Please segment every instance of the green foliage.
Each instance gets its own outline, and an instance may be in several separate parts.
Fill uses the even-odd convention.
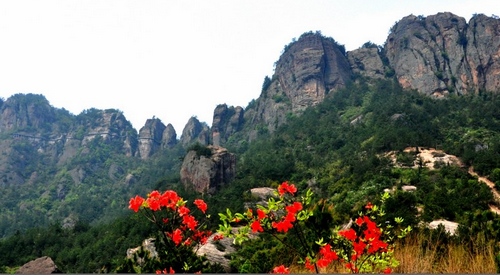
[[[195,143],[187,148],[186,150],[189,151],[195,151],[198,157],[203,156],[208,158],[211,157],[212,153],[211,149],[199,143]]]

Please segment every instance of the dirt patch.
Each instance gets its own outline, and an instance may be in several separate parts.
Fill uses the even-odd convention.
[[[418,168],[420,164],[431,170],[436,169],[436,164],[449,165],[464,167],[464,166],[460,159],[456,156],[445,153],[444,151],[431,148],[418,147],[418,153],[416,147],[406,147],[403,152],[416,154],[414,163],[413,164],[413,168]],[[398,166],[396,159],[397,152],[393,151],[385,155],[388,157]]]

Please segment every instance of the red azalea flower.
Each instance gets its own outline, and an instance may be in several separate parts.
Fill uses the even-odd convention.
[[[189,214],[190,211],[188,207],[187,209],[187,207],[183,205],[184,206],[180,206],[178,209],[178,212],[181,217],[186,215]]]
[[[186,215],[182,217],[183,219],[182,223],[188,227],[189,229],[194,231],[195,230],[198,223],[195,218],[191,215]]]
[[[281,196],[282,196],[287,192],[291,194],[292,195],[294,195],[297,190],[297,189],[294,184],[289,184],[286,180],[285,182],[278,186],[278,191],[280,195]]]
[[[286,233],[287,231],[293,227],[293,226],[289,221],[285,220],[286,221],[278,222],[272,222],[272,227],[276,229],[278,232],[282,232]]]
[[[383,252],[387,251],[388,244],[385,242],[378,239],[376,240],[375,240],[370,243],[370,247],[368,249],[368,253],[371,254],[378,252],[379,250]]]
[[[284,219],[284,221],[286,221],[290,223],[295,221],[296,220],[295,213],[289,212],[288,212]]]
[[[388,274],[392,273],[392,269],[389,267],[387,267],[383,272],[384,274]]]
[[[218,234],[213,237],[213,241],[215,241],[222,240],[224,237],[222,235]]]
[[[139,196],[137,194],[135,198],[131,198],[129,202],[129,209],[131,209],[135,212],[139,212],[138,211],[140,207],[143,204],[144,200],[145,199]]]
[[[160,198],[160,203],[162,206],[167,207],[173,210],[175,210],[176,205],[180,198],[176,192],[172,190],[168,190],[164,192]]]
[[[322,247],[321,247],[319,252],[323,257],[324,258],[330,261],[337,260],[338,258],[338,256],[335,251],[331,250],[331,245],[329,244],[327,244]]]
[[[197,207],[197,208],[201,210],[203,214],[204,213],[205,213],[207,209],[207,204],[201,199],[197,199],[193,202]]]
[[[266,218],[266,214],[263,210],[259,209],[257,209],[257,215],[259,220],[261,220],[265,218]]]
[[[294,213],[294,214],[301,210],[302,210],[302,204],[299,202],[295,202],[291,205],[289,205],[284,208],[290,213]]]
[[[357,236],[355,231],[351,228],[347,230],[342,230],[338,232],[339,235],[344,237],[350,241],[354,241],[355,240]]]
[[[355,265],[349,262],[350,263],[346,263],[345,267],[349,269],[352,273],[358,273],[359,270],[358,269]]]
[[[260,220],[256,220],[252,222],[251,227],[251,228],[254,233],[258,232],[262,232],[264,231],[259,221]]]
[[[358,226],[361,226],[364,222],[362,218],[360,217],[358,217],[355,222]]]
[[[182,242],[182,231],[179,229],[175,229],[173,233],[167,233],[168,237],[170,237],[175,244],[178,245]]]
[[[330,263],[332,261],[327,260],[329,259],[322,258],[320,259],[318,259],[317,264],[317,265],[319,268],[323,268],[327,267]]]
[[[152,192],[148,194],[148,198],[159,199],[161,195],[157,190],[156,190],[152,191]]]
[[[290,274],[289,268],[288,268],[283,265],[279,266],[278,266],[273,269],[273,273],[276,274]]]
[[[357,242],[354,242],[353,244],[353,248],[356,253],[356,255],[362,255],[364,251],[364,250],[366,247],[366,243],[365,243],[361,241]]]
[[[371,202],[368,202],[366,206],[365,205],[365,209],[372,209],[373,208],[373,204],[372,206]]]
[[[159,200],[153,197],[148,197],[146,200],[146,202],[149,208],[153,211],[161,210],[159,209],[161,208]]]
[[[315,267],[314,264],[311,263],[309,257],[307,257],[305,263],[305,265],[306,269],[311,270],[309,271],[313,272],[315,271]]]

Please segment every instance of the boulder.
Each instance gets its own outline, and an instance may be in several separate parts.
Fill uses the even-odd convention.
[[[47,256],[43,256],[43,257],[38,258],[27,263],[20,267],[16,272],[16,274],[42,274],[61,273],[51,258]]]

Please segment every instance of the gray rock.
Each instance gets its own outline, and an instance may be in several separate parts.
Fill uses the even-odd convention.
[[[43,256],[45,257],[38,258],[27,263],[20,267],[16,272],[16,274],[42,274],[61,273],[51,258],[47,256]]]

